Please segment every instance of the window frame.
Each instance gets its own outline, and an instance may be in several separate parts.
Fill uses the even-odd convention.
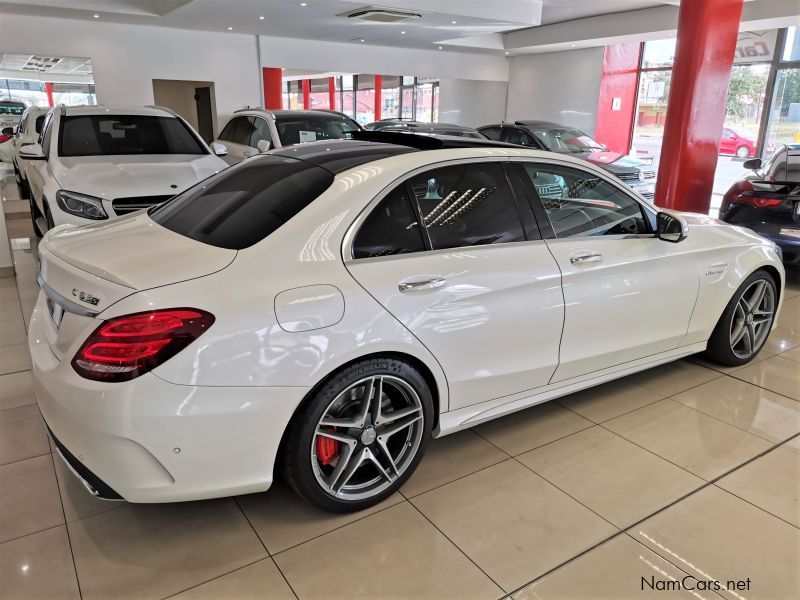
[[[610,174],[600,169],[588,168],[583,165],[576,165],[570,162],[547,158],[512,157],[510,160],[516,172],[516,177],[523,189],[525,195],[531,204],[542,238],[549,242],[556,241],[573,241],[582,239],[603,240],[612,240],[646,238],[657,238],[655,227],[655,221],[658,211],[656,207],[637,197],[630,188],[621,183],[617,183]],[[527,162],[528,164],[547,165],[580,171],[597,177],[613,187],[638,204],[650,229],[650,233],[636,234],[618,234],[602,236],[576,236],[559,238],[555,233],[536,189],[526,172],[524,166]]]
[[[397,260],[421,254],[443,254],[466,250],[473,251],[513,245],[542,242],[545,238],[544,233],[538,226],[538,219],[530,220],[524,218],[525,199],[520,197],[520,186],[515,180],[519,177],[515,173],[510,157],[482,157],[470,159],[455,159],[424,165],[411,170],[396,178],[380,191],[359,213],[347,229],[342,242],[342,255],[344,263],[370,261]],[[422,223],[419,206],[410,183],[411,179],[421,174],[443,168],[479,163],[495,163],[501,166],[509,188],[525,239],[519,241],[454,247],[437,249],[433,247],[427,229],[423,227],[423,239],[426,249],[418,252],[359,258],[354,257],[353,250],[356,237],[367,218],[382,202],[389,194],[402,184],[405,185],[419,223]]]

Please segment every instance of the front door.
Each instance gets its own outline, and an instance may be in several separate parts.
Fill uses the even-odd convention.
[[[507,163],[476,161],[424,171],[403,182],[379,202],[360,226],[347,267],[354,278],[432,352],[441,365],[448,380],[451,410],[546,385],[556,369],[563,319],[563,304],[558,267],[538,233],[530,213],[521,210],[507,180]]]
[[[677,348],[687,331],[699,287],[699,273],[693,257],[685,245],[662,241],[654,235],[654,214],[627,192],[623,184],[618,185],[593,172],[571,165],[554,163],[521,163],[521,173],[535,202],[540,221],[549,247],[561,270],[565,307],[565,321],[560,352],[560,362],[552,381],[558,382]]]

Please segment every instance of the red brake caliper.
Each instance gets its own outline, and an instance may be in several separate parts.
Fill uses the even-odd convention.
[[[327,437],[317,436],[316,443],[316,454],[317,458],[322,465],[328,465],[339,455],[339,441]]]

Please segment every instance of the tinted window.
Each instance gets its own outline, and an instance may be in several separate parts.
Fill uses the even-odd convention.
[[[402,184],[385,197],[369,215],[359,230],[353,245],[353,258],[363,258],[416,252],[426,249],[417,216],[405,184]]]
[[[335,114],[327,115],[312,115],[300,113],[296,115],[282,115],[276,118],[276,125],[281,143],[286,145],[331,139],[345,139],[351,137],[347,135],[358,130],[358,126],[352,120]]]
[[[35,125],[35,132],[37,133],[41,133],[42,128],[46,115],[41,115],[36,118]]]
[[[538,146],[531,135],[521,129],[515,128],[503,128],[503,141],[513,144],[538,148]]]
[[[269,125],[265,119],[257,117],[253,117],[253,129],[249,140],[248,145],[252,147],[257,147],[258,142],[262,140],[272,141],[272,137],[270,132]]]
[[[267,237],[313,201],[332,184],[334,177],[329,171],[301,160],[281,156],[261,155],[221,172],[198,184],[149,213],[155,222],[177,233],[210,245],[236,250],[248,247]]]
[[[205,150],[183,122],[175,117],[165,117],[134,115],[107,115],[62,116],[59,139],[59,155],[63,157],[105,155],[176,154],[206,154]]]
[[[521,223],[510,187],[500,164],[492,163],[472,163],[438,169],[416,176],[410,181],[427,231],[434,249],[519,241],[525,239]]]
[[[24,104],[15,102],[0,102],[0,114],[22,115],[26,108]]]
[[[629,234],[644,234],[652,232],[639,203],[615,186],[589,172],[551,165],[540,165],[528,163],[524,165],[524,170],[536,189],[557,238]]]
[[[235,117],[229,121],[223,129],[219,136],[220,140],[246,145],[252,128],[249,126],[247,117]]]
[[[491,140],[500,141],[501,135],[501,127],[486,127],[488,128],[483,128],[478,131]]]
[[[44,124],[44,128],[40,136],[40,144],[44,155],[49,157],[53,128],[53,113],[48,113],[47,117]]]
[[[538,141],[543,144],[546,149],[556,152],[577,154],[604,151],[605,149],[601,144],[583,132],[575,129],[542,129],[533,132]]]

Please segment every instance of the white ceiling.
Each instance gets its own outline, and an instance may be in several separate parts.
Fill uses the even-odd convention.
[[[79,19],[95,21],[154,25],[199,30],[241,33],[375,45],[430,49],[442,44],[455,51],[501,52],[491,34],[591,16],[675,4],[680,0],[377,0],[376,4],[386,8],[400,8],[423,14],[422,18],[414,21],[390,24],[357,22],[339,15],[371,4],[354,0],[22,0],[0,1],[0,12]],[[467,44],[455,40],[477,37],[487,43]]]

